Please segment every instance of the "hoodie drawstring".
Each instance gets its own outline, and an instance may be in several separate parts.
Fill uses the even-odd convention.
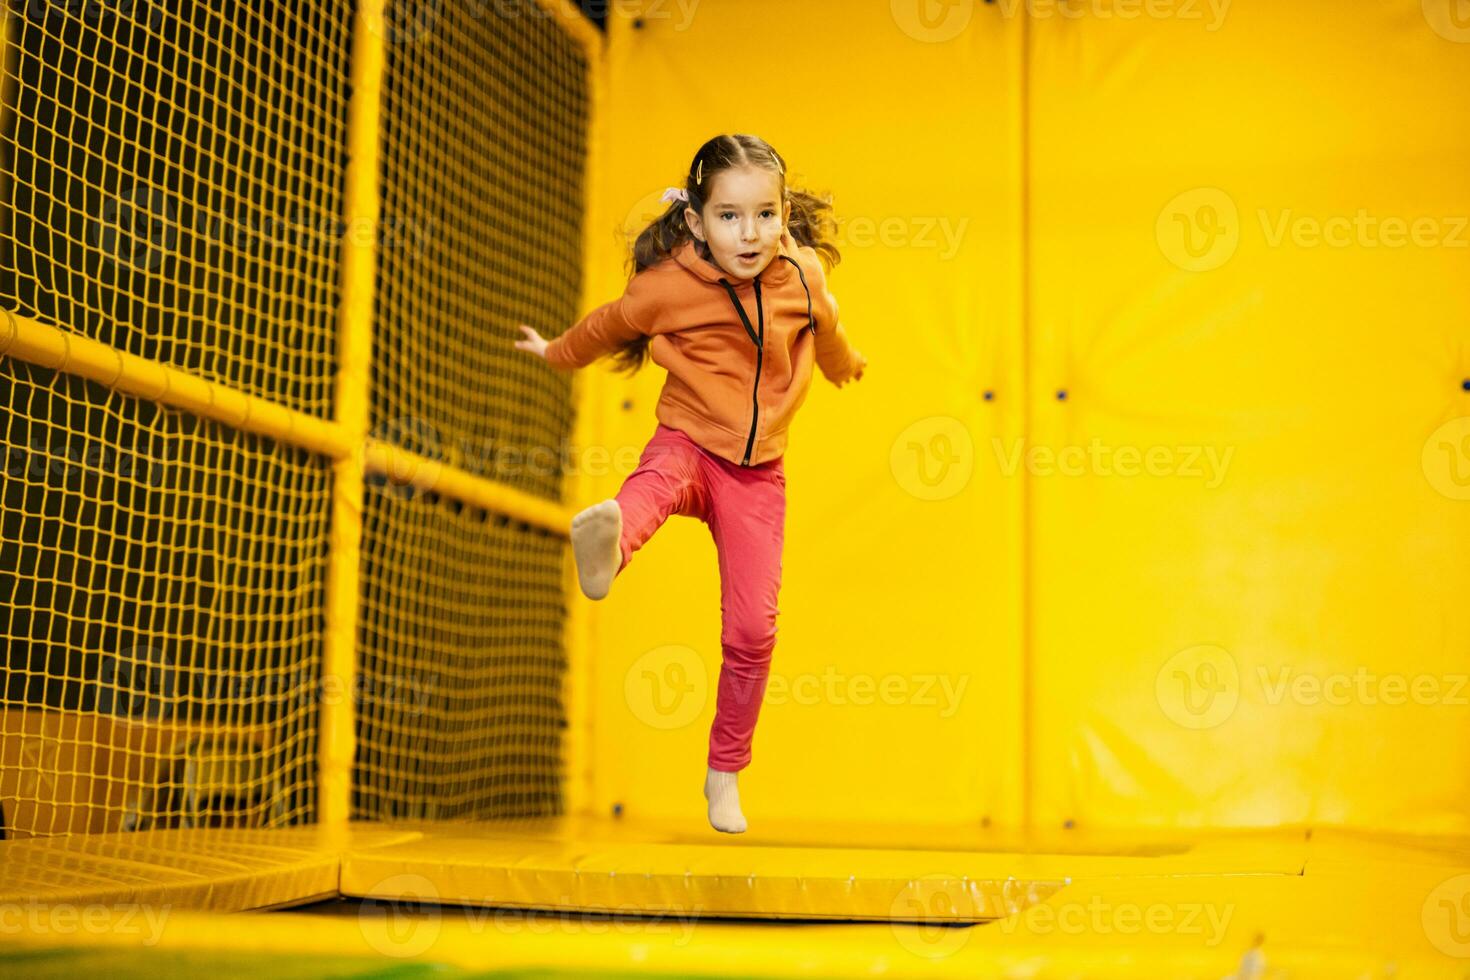
[[[813,335],[816,336],[816,323],[813,311],[812,296],[804,275],[804,273],[799,264],[795,260],[788,256],[782,255],[782,259],[792,264],[796,270],[801,282],[807,297],[809,327]]]
[[[759,335],[751,323],[743,307],[736,296],[734,288],[727,278],[722,277],[718,281],[726,290],[748,334],[757,346],[761,346],[763,339],[763,320],[761,320],[761,330]],[[817,332],[811,292],[802,269],[798,262],[788,256],[782,255],[781,259],[788,262],[795,268],[807,298],[808,316],[808,326],[814,337]],[[756,295],[759,321],[761,317],[761,280],[757,278],[752,280]]]

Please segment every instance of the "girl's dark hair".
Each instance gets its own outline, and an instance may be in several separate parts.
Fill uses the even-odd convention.
[[[815,249],[829,270],[840,261],[840,253],[833,240],[835,233],[831,201],[787,184],[785,161],[768,142],[751,134],[720,135],[703,144],[690,163],[685,185],[690,201],[671,200],[667,209],[636,236],[630,257],[631,275],[665,260],[683,243],[693,241],[703,258],[712,259],[706,244],[694,239],[683,214],[687,206],[702,214],[713,179],[719,172],[752,166],[776,173],[782,188],[783,203],[790,202],[789,230],[795,242]],[[650,337],[641,336],[617,349],[612,355],[614,369],[632,374],[641,368],[647,360]]]

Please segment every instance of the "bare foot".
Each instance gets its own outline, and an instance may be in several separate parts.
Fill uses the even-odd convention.
[[[606,596],[621,563],[620,539],[622,524],[621,509],[616,499],[607,499],[582,511],[573,518],[570,533],[581,589],[589,599],[600,600]]]

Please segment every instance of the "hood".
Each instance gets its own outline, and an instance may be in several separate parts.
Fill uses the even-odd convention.
[[[750,278],[733,275],[698,255],[693,241],[688,241],[677,247],[671,255],[682,266],[701,279],[717,285],[722,278],[737,286],[752,281]],[[768,286],[781,284],[794,273],[799,246],[787,230],[783,230],[779,243],[778,254],[759,276],[761,283]],[[790,258],[791,262],[781,260],[783,255]]]

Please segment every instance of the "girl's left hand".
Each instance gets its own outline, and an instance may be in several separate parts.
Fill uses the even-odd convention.
[[[543,338],[532,327],[523,324],[518,326],[525,338],[514,342],[514,347],[519,350],[526,351],[544,359],[548,342]]]

